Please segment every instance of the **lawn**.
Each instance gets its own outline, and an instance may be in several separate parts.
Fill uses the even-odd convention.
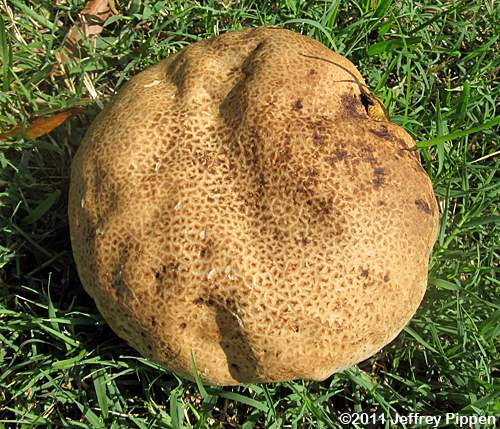
[[[342,413],[362,412],[388,416],[418,414],[436,416],[454,412],[464,416],[500,414],[498,335],[500,331],[500,286],[498,278],[500,202],[498,124],[500,9],[493,0],[437,1],[397,0],[308,0],[244,1],[116,0],[106,21],[68,51],[67,33],[78,24],[85,2],[78,0],[5,0],[0,3],[0,131],[4,133],[20,125],[21,130],[0,142],[0,428],[179,428],[183,427],[328,428],[347,427],[338,420]],[[87,127],[109,97],[134,74],[192,42],[234,29],[266,25],[281,26],[313,37],[357,64],[372,91],[382,100],[393,121],[404,127],[418,141],[423,165],[432,180],[441,211],[439,236],[431,258],[428,291],[416,315],[396,340],[368,360],[322,382],[300,381],[229,388],[206,388],[184,380],[141,357],[110,330],[81,286],[72,257],[67,220],[67,197],[70,162]],[[69,108],[79,108],[78,113],[51,132],[37,137],[23,135],[35,117],[47,117]],[[383,421],[358,423],[357,427],[404,427]]]

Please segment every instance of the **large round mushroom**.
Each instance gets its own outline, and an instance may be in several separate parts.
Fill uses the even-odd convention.
[[[141,353],[185,377],[193,378],[192,355],[203,381],[216,385],[306,379],[320,380],[369,357],[395,338],[416,311],[426,289],[429,254],[437,236],[438,210],[430,180],[420,164],[413,140],[404,130],[387,119],[377,101],[367,92],[362,76],[351,62],[311,39],[284,29],[260,28],[226,34],[194,44],[134,77],[121,89],[91,125],[73,161],[69,205],[72,246],[81,281],[112,329]]]

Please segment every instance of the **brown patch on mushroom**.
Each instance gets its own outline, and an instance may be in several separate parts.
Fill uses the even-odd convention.
[[[300,111],[303,107],[303,105],[301,99],[297,99],[294,104],[293,106],[293,110],[296,111]]]
[[[392,137],[392,135],[389,131],[387,125],[383,124],[378,129],[376,128],[368,128],[368,131],[374,135],[382,139],[387,139]]]
[[[317,177],[318,175],[318,170],[312,167],[308,167],[310,168],[307,168],[305,173],[307,177]]]
[[[362,105],[359,98],[355,96],[345,94],[340,97],[343,108],[343,112],[346,117],[357,118],[366,117],[366,113],[364,114],[361,112],[364,111],[361,107]]]
[[[428,215],[433,215],[433,211],[431,207],[424,199],[418,198],[415,200],[415,204],[418,209]]]
[[[327,216],[331,214],[333,209],[333,200],[331,196],[329,197],[317,198],[313,200],[307,200],[307,204],[311,206],[314,211],[316,216]]]
[[[278,164],[281,164],[286,163],[292,159],[292,155],[291,151],[289,147],[286,147],[282,149],[278,154],[277,160]]]
[[[200,257],[206,259],[210,258],[213,254],[214,250],[214,243],[212,239],[206,239],[208,240],[204,240],[201,246],[200,251]]]
[[[344,161],[348,159],[348,152],[345,150],[335,150],[332,154],[332,155],[327,156],[324,158],[327,163],[331,166],[334,167],[337,162]]]
[[[386,172],[385,174],[385,169],[380,167],[378,167],[373,170],[374,176],[372,182],[374,189],[378,189],[382,187],[385,183],[385,178]]]
[[[377,160],[376,159],[374,155],[374,150],[373,146],[369,144],[364,144],[366,145],[361,146],[360,154],[360,158],[367,162],[371,164],[375,164]]]
[[[334,158],[338,161],[346,160],[348,156],[348,152],[344,150],[338,150],[334,151]]]
[[[314,131],[312,135],[312,140],[314,144],[319,146],[323,146],[325,143],[324,137],[323,137],[316,131]]]

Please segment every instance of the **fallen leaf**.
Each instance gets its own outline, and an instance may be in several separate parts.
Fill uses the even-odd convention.
[[[11,130],[5,133],[0,135],[0,140],[4,141],[9,138],[16,137],[21,133],[25,139],[30,140],[46,135],[59,126],[67,119],[72,116],[85,110],[79,107],[75,107],[57,113],[48,117],[34,119],[22,133],[22,127],[18,125]]]
[[[63,65],[69,63],[71,59],[78,56],[78,46],[81,40],[85,38],[90,39],[100,34],[103,30],[102,24],[114,13],[116,13],[116,9],[114,4],[114,0],[91,0],[86,3],[84,8],[80,13],[77,22],[71,27],[66,36],[63,45],[55,55],[59,65]],[[53,70],[51,74],[60,75],[57,70]]]
[[[85,7],[80,14],[81,26],[82,33],[87,37],[98,35],[103,31],[102,23],[111,16],[112,12],[109,4],[109,0],[91,0],[86,3]]]

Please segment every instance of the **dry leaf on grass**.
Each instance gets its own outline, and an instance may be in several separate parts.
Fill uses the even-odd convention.
[[[21,133],[24,138],[28,140],[34,139],[46,135],[59,126],[68,118],[85,110],[79,107],[75,107],[54,114],[54,115],[47,117],[34,119],[23,132],[21,126],[18,125],[6,133],[0,135],[0,140],[4,141],[9,138],[16,137]]]
[[[101,33],[103,29],[102,24],[112,13],[108,0],[89,0],[86,4],[83,10],[80,12],[79,23],[71,28],[67,36],[67,41],[74,43],[76,43],[80,40],[82,36],[89,37],[95,36]]]
[[[80,12],[77,23],[71,27],[66,36],[63,46],[55,55],[60,66],[69,62],[74,57],[78,57],[77,50],[79,42],[84,38],[91,38],[100,34],[103,30],[102,24],[114,13],[116,13],[116,9],[114,5],[114,0],[90,0],[85,5],[84,9]],[[52,74],[61,74],[54,70]]]

